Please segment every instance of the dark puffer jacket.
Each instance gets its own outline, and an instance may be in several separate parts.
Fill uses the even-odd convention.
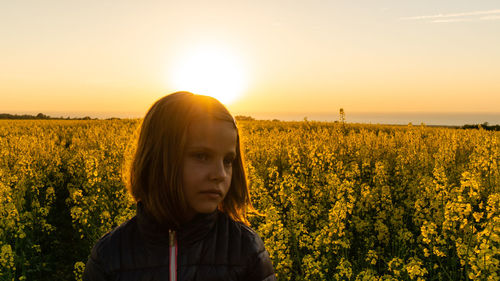
[[[269,281],[276,280],[272,264],[268,254],[260,237],[250,228],[240,223],[235,222],[223,213],[216,211],[210,214],[200,214],[176,232],[177,244],[177,280],[181,281],[241,280],[262,280]],[[142,281],[169,280],[169,268],[170,264],[169,249],[169,232],[168,228],[160,226],[151,219],[143,209],[142,205],[138,204],[137,215],[101,238],[93,248],[85,269],[83,277],[83,281]]]

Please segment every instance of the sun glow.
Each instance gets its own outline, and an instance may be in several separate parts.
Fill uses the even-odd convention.
[[[221,48],[212,46],[212,47],[205,46],[187,52],[181,56],[170,72],[170,83],[178,90],[189,91],[198,94],[206,95],[214,97],[225,104],[229,104],[233,102],[243,94],[247,84],[246,77],[242,63],[238,58],[228,50]]]

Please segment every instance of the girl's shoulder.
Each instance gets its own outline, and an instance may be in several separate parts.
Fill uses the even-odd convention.
[[[247,249],[255,254],[265,251],[265,247],[263,241],[256,231],[252,228],[241,222],[236,221],[231,218],[225,213],[220,213],[217,226],[218,228],[218,232],[227,234],[228,241],[234,241],[234,243],[244,245],[246,249]]]
[[[231,218],[224,214],[219,220],[218,226],[217,232],[221,233],[225,233],[224,230],[227,230],[227,237],[222,237],[228,244],[228,260],[237,261],[240,257],[240,260],[248,270],[246,274],[248,280],[276,280],[274,274],[274,269],[268,252],[265,248],[264,242],[255,230],[243,223],[232,220]]]
[[[112,230],[105,234],[96,242],[91,251],[89,259],[99,263],[106,267],[106,271],[111,272],[120,267],[118,255],[120,254],[120,246],[124,241],[128,240],[133,239],[133,233],[137,232],[137,223],[135,215],[134,217],[126,221]]]

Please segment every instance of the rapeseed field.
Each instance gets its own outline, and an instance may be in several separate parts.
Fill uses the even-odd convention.
[[[500,280],[500,170],[500,133],[482,130],[466,130],[420,126],[390,126],[317,122],[239,121],[253,205],[262,214],[252,214],[249,221],[263,239],[273,261],[279,280]],[[80,280],[91,247],[99,237],[134,215],[136,206],[126,190],[123,176],[134,150],[140,120],[90,120],[86,121],[52,120],[0,120],[0,280]]]

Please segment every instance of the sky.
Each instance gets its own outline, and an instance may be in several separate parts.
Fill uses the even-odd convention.
[[[368,0],[350,1],[318,0],[262,0],[246,1],[232,0],[192,1],[111,1],[101,0],[71,1],[10,1],[0,0],[0,112],[15,113],[46,113],[58,116],[141,117],[157,98],[178,90],[189,90],[200,94],[229,93],[234,97],[219,97],[235,115],[293,116],[338,115],[339,108],[344,108],[347,118],[352,114],[414,113],[491,114],[490,124],[500,119],[500,1],[445,0],[437,1]]]

